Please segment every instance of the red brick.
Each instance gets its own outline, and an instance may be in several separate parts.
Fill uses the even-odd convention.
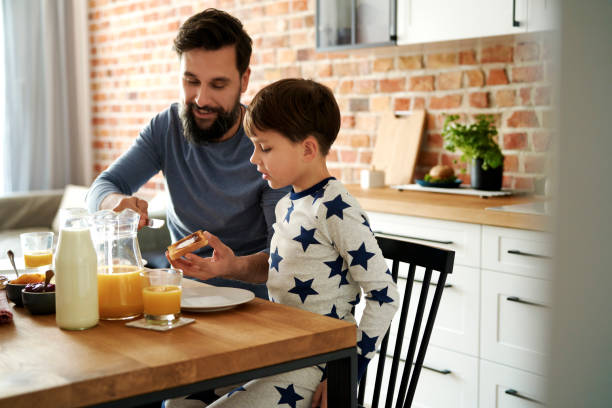
[[[313,57],[315,53],[315,50],[311,48],[306,48],[308,49],[301,49],[297,51],[297,60],[300,61],[309,61],[314,59]]]
[[[356,148],[365,147],[369,147],[370,145],[370,139],[368,135],[366,134],[354,134],[350,136],[350,146]]]
[[[513,188],[518,190],[533,191],[534,189],[534,179],[531,177],[527,177],[515,176],[514,179]]]
[[[551,140],[551,136],[550,132],[542,131],[538,132],[533,132],[532,138],[533,148],[535,152],[547,152],[550,148]]]
[[[524,150],[527,146],[527,134],[523,132],[518,132],[516,133],[505,133],[503,136],[503,150]]]
[[[338,160],[338,154],[337,150],[331,148],[326,157],[326,162],[337,162]]]
[[[460,107],[462,102],[462,94],[454,94],[452,95],[447,95],[442,97],[438,97],[432,96],[430,100],[429,109],[435,110],[440,109],[452,109]]]
[[[394,111],[406,111],[410,110],[411,104],[411,98],[396,98],[394,102]]]
[[[414,76],[410,78],[410,82],[409,89],[411,91],[434,91],[434,75],[428,75],[426,76]]]
[[[345,80],[340,83],[340,87],[338,91],[338,92],[342,94],[352,93],[353,91],[353,81],[351,80]]]
[[[380,92],[400,92],[405,90],[405,78],[396,78],[394,79],[383,79],[379,81]]]
[[[332,75],[332,65],[328,63],[318,63],[316,67],[317,76],[320,77],[328,77]]]
[[[289,3],[287,2],[281,2],[277,1],[265,6],[265,15],[268,16],[272,16],[285,15],[288,13],[289,9]]]
[[[535,112],[531,111],[516,111],[511,114],[507,121],[507,126],[516,128],[531,127],[539,127],[539,122]]]
[[[522,88],[519,90],[519,94],[521,101],[521,105],[526,106],[532,105],[531,100],[532,88]]]
[[[529,67],[516,67],[512,68],[512,82],[534,82],[539,81],[543,79],[543,73],[542,66],[531,66]]]
[[[481,63],[509,63],[513,62],[513,46],[497,45],[496,46],[484,48],[482,53]]]
[[[346,163],[355,163],[357,159],[357,151],[353,150],[341,150],[339,151],[341,162]]]
[[[425,108],[425,99],[420,97],[416,97],[418,98],[414,98],[413,109],[418,110],[426,109]]]
[[[432,54],[426,56],[426,67],[434,69],[441,68],[456,66],[457,65],[458,55],[455,53],[443,53],[439,54]]]
[[[550,105],[551,101],[551,91],[550,87],[538,87],[535,91],[535,102],[534,100],[535,105]]]
[[[432,147],[443,148],[443,140],[440,133],[433,133],[429,132],[427,135],[427,145],[428,147]]]
[[[473,65],[477,64],[476,55],[474,50],[466,50],[468,51],[463,51],[459,53],[459,64],[462,65]]]
[[[355,116],[353,115],[342,115],[341,118],[341,127],[344,128],[354,128],[355,124]]]
[[[373,72],[387,72],[393,70],[394,66],[394,62],[393,58],[379,58],[375,60],[374,59],[373,68]]]
[[[531,61],[539,59],[539,44],[532,42],[527,43],[520,43],[516,46],[515,57],[515,61]]]
[[[495,105],[499,107],[510,107],[515,105],[516,91],[512,90],[500,90],[495,93]]]
[[[470,87],[482,87],[484,84],[484,76],[483,71],[479,69],[477,69],[473,70],[465,71],[467,78],[467,86]]]
[[[434,166],[438,164],[440,155],[438,152],[428,151],[421,151],[419,154],[419,161],[418,159],[419,164],[423,166],[427,166],[429,168]]]
[[[489,107],[489,103],[488,92],[474,92],[469,95],[469,103],[471,107],[480,108],[485,108]]]
[[[547,159],[546,155],[539,154],[541,155],[526,155],[524,158],[524,168],[526,173],[545,173],[547,169]]]
[[[517,172],[518,170],[519,160],[517,155],[504,154],[504,172],[508,173],[513,172]]]
[[[419,56],[399,56],[399,70],[410,70],[421,69],[423,66],[422,60],[422,56],[418,55]]]
[[[366,94],[370,94],[375,92],[376,88],[375,80],[371,79],[367,79],[363,80],[355,80],[353,88],[355,93]]]
[[[362,98],[351,98],[349,101],[349,108],[351,112],[366,111],[370,110],[369,109],[369,103],[368,99]]]
[[[363,131],[372,131],[372,132],[376,130],[377,118],[376,116],[370,115],[360,115],[356,116],[356,128]]]
[[[489,69],[489,74],[487,80],[487,85],[504,85],[509,83],[507,75],[505,70],[503,69],[491,69],[490,71]]]
[[[308,9],[308,1],[306,0],[292,0],[291,5],[291,10],[294,11],[307,11]]]
[[[462,84],[462,73],[463,72],[459,71],[452,72],[442,73],[438,75],[437,85],[437,89],[442,90],[452,90],[461,88]]]
[[[359,163],[368,165],[371,164],[372,160],[373,152],[363,150],[359,152],[358,161]]]

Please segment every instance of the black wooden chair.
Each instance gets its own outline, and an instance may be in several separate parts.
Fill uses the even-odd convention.
[[[387,365],[387,349],[391,330],[388,331],[383,339],[379,353],[378,364],[371,363],[362,378],[358,394],[358,406],[382,407],[383,400],[379,402],[385,370],[389,370],[388,383],[384,384],[386,395],[385,408],[402,408],[411,406],[436,316],[448,274],[452,273],[454,261],[454,251],[437,248],[387,237],[383,235],[377,235],[377,240],[385,258],[392,261],[392,278],[397,282],[400,262],[409,265],[401,308],[394,318],[394,321],[399,319],[392,361]],[[425,271],[421,284],[421,288],[409,338],[404,336],[409,313],[409,308],[417,266],[423,267]],[[371,400],[367,401],[368,405],[364,405],[365,390],[368,375],[375,375],[374,389]],[[399,390],[395,392],[400,360],[405,364],[400,377]],[[428,291],[433,286],[435,290],[427,314]],[[409,342],[406,352],[402,356],[402,345],[404,340]],[[438,275],[437,281],[432,281],[432,271],[436,271]],[[425,319],[424,331],[420,326]]]

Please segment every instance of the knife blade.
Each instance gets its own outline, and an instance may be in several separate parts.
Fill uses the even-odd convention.
[[[165,223],[165,221],[161,219],[149,218],[148,222],[146,226],[151,228],[156,229],[163,227]]]

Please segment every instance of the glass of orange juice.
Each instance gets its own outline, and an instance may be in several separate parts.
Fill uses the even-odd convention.
[[[20,242],[24,258],[24,262],[26,269],[30,269],[43,270],[50,269],[53,262],[53,244],[54,232],[31,232],[20,234]]]
[[[139,273],[143,280],[142,296],[144,309],[144,316],[147,323],[162,325],[171,325],[179,321],[180,315],[181,289],[181,283],[183,272],[178,269],[149,269]]]

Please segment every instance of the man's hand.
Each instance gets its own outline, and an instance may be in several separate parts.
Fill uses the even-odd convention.
[[[326,379],[320,383],[317,388],[313,396],[311,404],[311,408],[327,408],[327,379]]]
[[[188,253],[183,258],[179,258],[171,261],[166,251],[166,256],[173,267],[183,270],[184,275],[204,280],[228,275],[237,268],[238,259],[235,255],[231,248],[222,243],[219,238],[206,231],[203,233],[208,241],[208,245],[213,248],[213,256],[208,258],[203,258],[192,253]]]
[[[140,229],[148,223],[148,205],[147,201],[138,198],[134,196],[127,196],[120,194],[109,194],[102,202],[99,209],[111,209],[116,212],[119,212],[127,208],[129,208],[139,213],[140,217],[138,229]]]

